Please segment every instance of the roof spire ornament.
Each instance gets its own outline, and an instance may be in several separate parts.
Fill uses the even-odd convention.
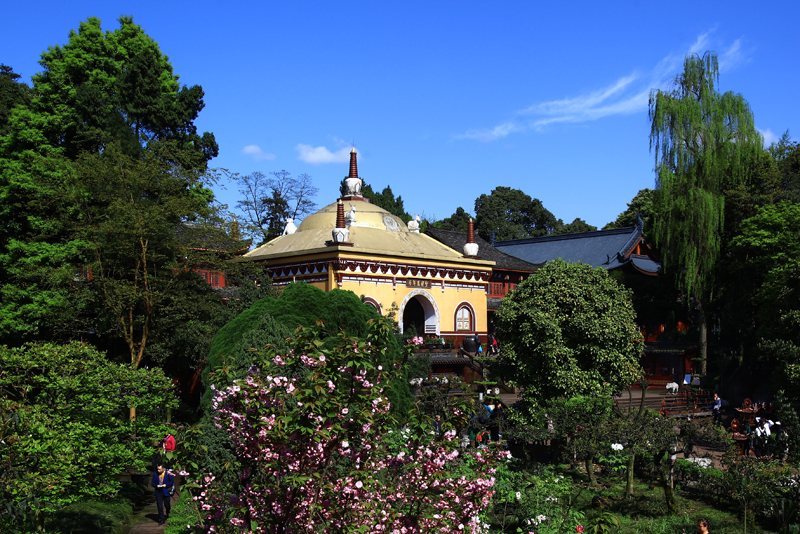
[[[361,198],[361,191],[363,183],[362,179],[358,176],[357,155],[357,151],[354,146],[350,152],[350,162],[349,175],[344,179],[345,185],[345,194],[343,198],[345,199],[355,197]]]
[[[464,255],[470,257],[474,257],[478,255],[479,246],[476,242],[475,235],[474,221],[471,217],[468,222],[467,241],[464,246]]]
[[[332,231],[333,244],[346,243],[349,237],[349,230],[346,225],[343,200],[339,199],[337,203],[337,211],[335,228]]]

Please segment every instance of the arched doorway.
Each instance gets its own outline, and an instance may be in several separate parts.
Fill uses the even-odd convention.
[[[414,335],[439,334],[439,314],[435,302],[427,292],[421,290],[417,290],[406,296],[401,306],[400,321],[400,326],[403,333],[411,333]]]

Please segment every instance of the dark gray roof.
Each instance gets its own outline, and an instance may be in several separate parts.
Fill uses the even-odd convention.
[[[557,258],[576,263],[585,263],[595,267],[602,267],[609,270],[614,269],[633,261],[636,268],[649,274],[655,274],[661,268],[657,262],[646,256],[631,256],[631,252],[642,239],[641,226],[636,227],[558,235],[518,240],[496,242],[495,247],[500,251],[534,264],[541,264]]]
[[[505,253],[498,250],[489,243],[481,238],[476,234],[475,239],[479,247],[478,258],[484,260],[495,261],[495,270],[510,270],[528,272],[532,272],[538,267],[524,260]],[[467,235],[465,232],[461,232],[438,229],[429,227],[425,232],[430,236],[451,248],[462,253]]]
[[[633,265],[636,269],[646,274],[657,274],[660,270],[660,263],[646,256],[636,255],[632,255],[630,258]]]

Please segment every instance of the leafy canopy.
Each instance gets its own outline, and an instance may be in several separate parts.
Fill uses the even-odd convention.
[[[627,386],[642,375],[639,360],[643,347],[642,337],[636,324],[630,291],[614,281],[604,269],[554,260],[538,270],[505,298],[497,315],[498,336],[503,342],[501,349],[501,368],[506,377],[523,388],[525,397],[536,400],[562,396],[569,397],[578,395],[607,396]]]
[[[86,498],[105,498],[116,494],[120,487],[116,474],[127,470],[144,471],[151,443],[165,434],[168,429],[160,423],[166,415],[164,410],[176,405],[170,381],[160,369],[133,369],[126,365],[110,362],[105,355],[84,344],[75,342],[63,346],[51,344],[31,344],[18,348],[0,347],[0,411],[3,415],[0,427],[0,482],[0,501],[11,504],[20,521]],[[138,406],[136,422],[128,421],[129,406]]]
[[[649,111],[651,122],[650,144],[655,156],[657,187],[655,199],[654,236],[661,253],[664,270],[675,277],[678,289],[697,301],[705,301],[713,285],[713,274],[719,257],[724,226],[725,188],[743,181],[750,170],[750,165],[762,150],[763,139],[755,127],[752,113],[743,96],[729,92],[721,94],[717,91],[718,76],[718,60],[714,54],[708,53],[702,57],[692,56],[686,58],[683,73],[676,78],[674,88],[669,91],[656,90],[650,95]]]
[[[483,194],[475,200],[475,207],[477,230],[480,236],[491,243],[494,237],[497,241],[535,237],[551,234],[558,227],[560,223],[552,213],[546,209],[538,199],[534,199],[520,190],[504,186],[500,186],[493,189],[489,195]]]

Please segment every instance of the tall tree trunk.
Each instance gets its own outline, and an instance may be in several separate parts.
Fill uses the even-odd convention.
[[[700,313],[699,335],[700,363],[700,374],[704,377],[707,373],[707,352],[708,348],[707,337],[707,323],[705,313],[701,308]]]
[[[633,497],[634,471],[635,457],[635,453],[631,452],[628,460],[627,473],[627,477],[625,493],[625,498],[629,499]]]
[[[594,468],[593,458],[589,455],[585,460],[585,466],[590,486],[595,487],[597,486],[597,480],[595,475]]]
[[[674,445],[668,452],[667,463],[666,469],[662,470],[663,480],[664,495],[667,508],[670,513],[674,513],[674,468],[677,457],[677,452]]]

